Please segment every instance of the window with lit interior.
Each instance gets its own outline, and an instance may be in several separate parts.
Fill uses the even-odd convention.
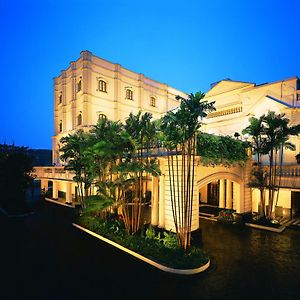
[[[77,124],[78,126],[82,125],[82,113],[79,113],[77,117]]]
[[[156,98],[154,97],[150,97],[150,106],[152,107],[156,107]]]
[[[81,91],[82,87],[82,80],[80,79],[77,84],[77,92]]]
[[[99,114],[98,115],[98,120],[103,120],[107,119],[106,115],[101,113]]]
[[[107,90],[107,83],[103,80],[99,80],[98,83],[98,90],[102,92],[105,92],[106,94]]]
[[[129,89],[126,89],[126,99],[131,100],[133,100],[133,91]]]

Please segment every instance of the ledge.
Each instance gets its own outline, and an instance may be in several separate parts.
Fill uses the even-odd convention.
[[[261,225],[257,224],[249,223],[245,223],[246,226],[254,228],[259,229],[265,230],[273,232],[280,233],[284,231],[286,227],[284,226],[278,227],[280,228],[275,228]]]
[[[122,246],[117,243],[110,240],[87,229],[75,223],[72,223],[73,226],[97,238],[121,250],[145,262],[163,271],[175,274],[187,275],[191,275],[200,273],[206,270],[210,265],[210,260],[204,265],[198,268],[190,269],[176,269],[164,266],[154,261],[135,252],[127,248]]]
[[[46,201],[54,203],[60,205],[65,206],[71,208],[76,208],[72,205],[60,202],[59,201],[48,198],[45,198]]]

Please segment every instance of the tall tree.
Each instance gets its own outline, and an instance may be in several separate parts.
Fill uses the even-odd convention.
[[[262,156],[265,152],[265,146],[264,125],[264,121],[265,115],[260,116],[262,117],[257,118],[253,117],[249,119],[250,124],[244,129],[243,128],[242,134],[246,135],[246,134],[250,136],[252,140],[251,141],[252,152],[256,157],[257,162],[257,166],[252,172],[252,178],[249,183],[249,187],[254,188],[258,188],[260,192],[260,206],[264,217],[266,216],[265,205],[265,194],[267,178],[267,174],[262,165]]]
[[[65,168],[67,170],[71,170],[75,172],[75,177],[74,175],[73,180],[77,183],[80,203],[83,209],[85,206],[85,197],[88,196],[88,191],[91,186],[93,179],[93,175],[90,171],[90,167],[91,163],[90,157],[87,152],[88,148],[90,144],[89,134],[82,131],[83,130],[78,130],[78,131],[67,136],[62,138],[59,142],[63,145],[60,149],[61,154],[60,159],[66,163]]]
[[[294,144],[288,141],[291,135],[298,135],[300,131],[300,125],[293,126],[289,126],[290,120],[284,116],[286,114],[278,114],[270,111],[264,118],[264,133],[266,138],[265,147],[265,154],[268,154],[269,158],[268,190],[269,200],[269,205],[268,218],[271,219],[275,199],[275,195],[277,191],[277,200],[279,192],[281,183],[281,176],[283,160],[283,153],[284,149],[288,149],[294,151],[296,148]],[[279,173],[278,171],[278,164],[279,166]],[[278,172],[280,176],[277,176]]]
[[[259,118],[251,118],[249,126],[243,130],[243,133],[248,133],[252,138],[252,143],[253,153],[257,155],[257,167],[253,172],[253,178],[249,185],[253,187],[259,188],[260,192],[261,204],[264,214],[268,219],[272,219],[272,215],[276,192],[277,192],[276,203],[277,204],[279,192],[281,184],[281,177],[283,161],[283,155],[284,149],[295,150],[295,145],[288,141],[291,135],[298,135],[300,131],[300,125],[293,126],[289,126],[290,120],[284,116],[286,114],[277,114],[274,112],[270,111],[265,115],[263,115]],[[262,155],[268,155],[268,167],[267,172],[262,165]],[[268,189],[268,196],[269,208],[266,212],[265,201],[265,190]]]
[[[192,216],[192,209],[194,190],[195,160],[196,154],[196,137],[201,124],[201,119],[206,117],[207,113],[214,110],[214,102],[207,102],[204,98],[205,94],[198,92],[195,94],[190,94],[187,99],[177,96],[176,98],[181,101],[179,108],[175,111],[168,112],[163,118],[161,128],[164,135],[164,144],[167,149],[171,202],[174,224],[180,247],[186,250],[190,247]]]
[[[131,113],[126,120],[124,126],[126,131],[131,137],[134,147],[132,152],[126,163],[126,168],[129,176],[134,183],[131,187],[131,191],[127,191],[128,197],[128,201],[123,203],[122,208],[124,218],[127,229],[130,233],[136,233],[140,228],[145,205],[150,199],[147,198],[148,182],[149,175],[155,176],[159,176],[160,172],[156,158],[151,157],[151,147],[156,139],[156,129],[155,124],[152,120],[152,114],[146,112],[144,114],[140,111],[135,115]],[[122,171],[126,171],[124,167]]]

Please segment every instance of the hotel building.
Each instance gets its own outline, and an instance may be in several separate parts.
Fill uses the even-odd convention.
[[[53,138],[53,167],[36,167],[37,178],[41,180],[41,187],[47,189],[50,181],[52,185],[52,198],[62,200],[69,204],[74,203],[76,196],[76,183],[72,180],[74,173],[64,170],[59,158],[60,138],[79,129],[87,130],[96,123],[98,119],[104,117],[116,121],[124,121],[131,112],[136,113],[140,111],[152,113],[154,118],[158,119],[168,111],[177,107],[179,103],[176,99],[176,94],[186,98],[186,94],[167,85],[148,78],[142,74],[136,73],[123,67],[100,58],[87,51],[82,51],[78,60],[71,62],[69,67],[54,79],[54,126],[55,130]],[[300,118],[300,81],[296,76],[282,81],[257,85],[253,83],[235,81],[227,79],[214,83],[206,94],[206,100],[215,102],[216,111],[209,114],[205,120],[202,128],[204,132],[220,135],[229,135],[233,136],[236,132],[240,133],[249,123],[249,117],[254,116],[258,117],[269,110],[284,113],[291,121],[291,125],[299,124]],[[252,163],[251,159],[242,167],[237,165],[227,168],[222,166],[210,167],[203,166],[199,159],[196,169],[192,224],[192,230],[199,228],[199,204],[218,206],[222,208],[234,209],[237,213],[258,212],[259,193],[256,189],[252,190],[247,186],[251,176]],[[300,168],[295,161],[295,155],[300,152],[300,141],[298,137],[293,137],[291,141],[296,145],[296,152],[284,150],[284,163],[282,185],[276,210],[278,214],[290,216],[300,209]],[[151,191],[151,213],[149,222],[160,227],[174,230],[174,224],[172,215],[168,179],[168,165],[165,158],[160,157],[159,161],[162,173],[159,178],[152,178]]]

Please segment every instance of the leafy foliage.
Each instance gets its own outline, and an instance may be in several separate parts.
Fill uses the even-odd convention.
[[[161,238],[161,235],[156,235],[154,227],[146,231],[146,237],[142,237],[137,235],[130,235],[125,231],[124,223],[119,220],[115,219],[104,220],[99,218],[96,218],[88,214],[85,214],[79,218],[78,223],[82,226],[86,228],[110,239],[115,242],[155,261],[166,266],[174,268],[182,268],[184,269],[195,268],[205,264],[208,260],[208,256],[202,249],[195,246],[190,247],[189,251],[184,251],[178,247],[177,239],[175,234],[164,232],[164,238]]]
[[[202,163],[205,165],[211,165],[213,166],[218,165],[222,165],[227,167],[236,164],[242,165],[247,159],[247,152],[248,144],[239,140],[233,138],[229,136],[217,136],[212,134],[202,133],[197,136],[197,154],[200,155]]]
[[[163,134],[163,143],[168,152],[167,159],[168,159],[169,179],[172,211],[178,243],[182,248],[186,250],[190,247],[192,215],[192,206],[194,190],[195,161],[196,151],[196,145],[197,135],[201,124],[200,120],[205,117],[207,113],[214,110],[214,102],[208,103],[204,98],[204,94],[200,92],[189,95],[187,99],[177,96],[176,99],[181,101],[179,108],[173,111],[169,111],[162,119],[161,124],[161,130]]]
[[[276,201],[277,203],[281,182],[281,178],[283,159],[283,155],[284,149],[295,150],[295,145],[288,141],[291,135],[298,135],[300,132],[300,125],[293,126],[289,126],[290,120],[284,116],[286,114],[277,114],[274,112],[270,111],[266,114],[258,118],[253,117],[249,119],[250,125],[243,130],[243,134],[249,134],[252,139],[251,144],[253,152],[256,156],[257,160],[257,166],[253,171],[253,175],[249,186],[257,188],[260,190],[260,204],[263,209],[263,215],[266,216],[265,205],[265,190],[268,190],[269,207],[270,207],[267,218],[271,220],[273,208],[275,201],[275,193],[277,190],[277,196]],[[262,155],[268,155],[268,170],[264,171],[262,164]],[[279,176],[277,176],[277,171],[279,171]]]

